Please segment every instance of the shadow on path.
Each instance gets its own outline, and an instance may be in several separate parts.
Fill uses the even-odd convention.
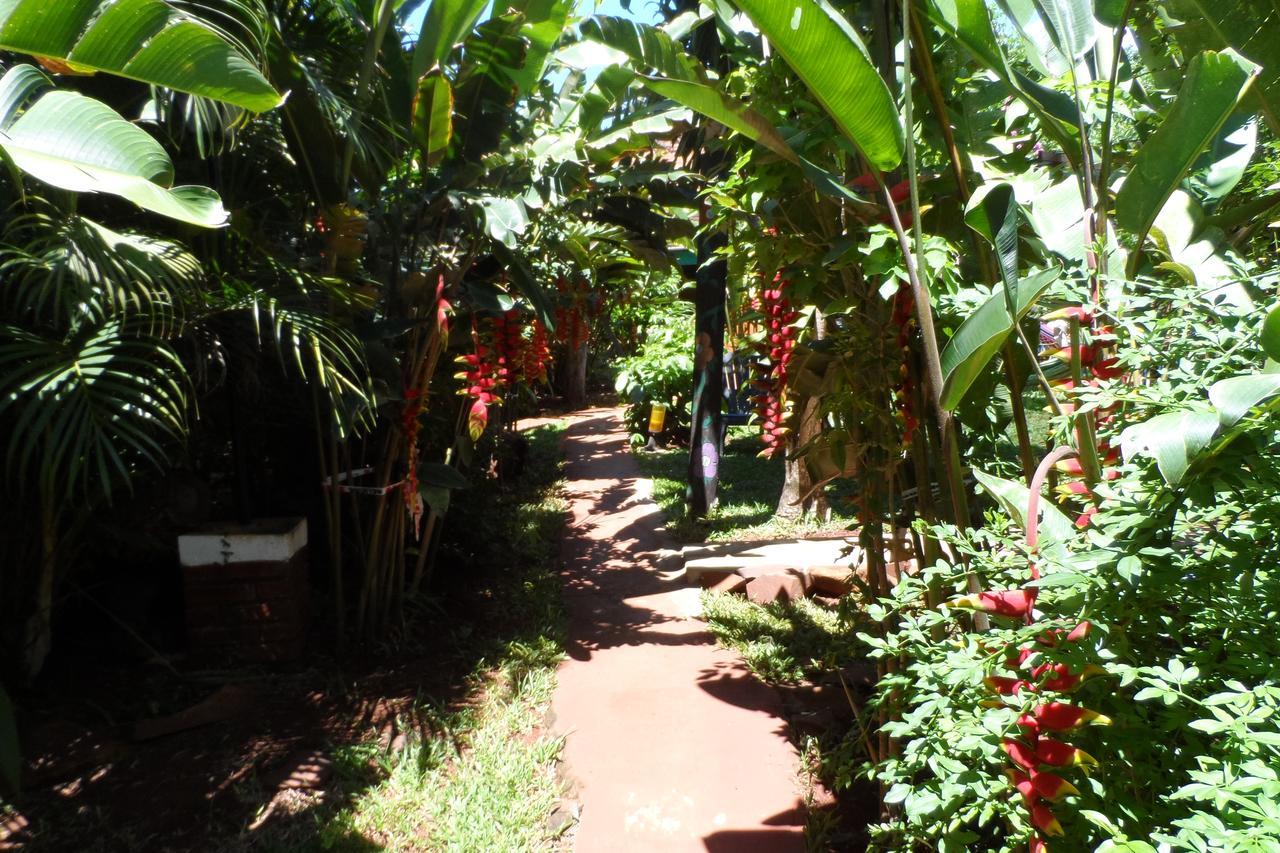
[[[698,619],[699,591],[656,566],[657,551],[673,546],[662,532],[662,515],[652,501],[636,492],[641,474],[628,448],[619,409],[585,411],[573,421],[565,437],[567,495],[571,509],[570,527],[562,546],[564,597],[569,615],[569,657],[561,667],[553,708],[556,729],[566,736],[565,769],[582,809],[574,846],[578,853],[633,851],[803,851],[798,757],[788,740],[779,693],[753,678],[736,654],[717,647],[706,625]]]

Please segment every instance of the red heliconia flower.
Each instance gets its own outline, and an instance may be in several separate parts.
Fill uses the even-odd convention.
[[[793,325],[800,315],[792,308],[785,292],[789,283],[778,273],[775,277],[773,287],[762,288],[758,300],[761,312],[765,316],[766,330],[765,344],[768,357],[768,364],[760,364],[763,374],[752,382],[761,392],[756,397],[756,413],[765,447],[760,456],[771,457],[785,446],[785,440],[790,431],[783,424],[787,414],[786,397],[790,366],[797,330]]]
[[[1048,836],[1052,837],[1064,835],[1064,829],[1048,807],[1042,803],[1034,803],[1030,808],[1032,823],[1039,831]]]
[[[1032,771],[1030,775],[1030,783],[1035,793],[1044,799],[1054,803],[1066,796],[1077,796],[1081,793],[1077,788],[1065,779],[1053,773],[1040,771]]]
[[[468,428],[469,434],[473,442],[478,441],[480,437],[483,433],[488,423],[488,411],[486,403],[482,399],[477,399],[472,405],[468,414]]]
[[[1050,664],[1046,663],[1035,668],[1032,672],[1032,677],[1038,679],[1045,675],[1050,676],[1040,683],[1040,688],[1060,692],[1068,692],[1074,690],[1085,680],[1097,675],[1105,674],[1105,670],[1093,664],[1086,665],[1079,673],[1073,673],[1066,664],[1060,663]]]
[[[1096,766],[1097,761],[1088,753],[1069,744],[1047,738],[1039,738],[1032,754],[1034,762],[1039,764],[1057,767],[1084,766]]]
[[[1033,836],[1029,842],[1029,853],[1048,853],[1048,845],[1040,836]]]
[[[1067,642],[1077,642],[1087,637],[1092,629],[1092,623],[1086,620],[1080,623],[1067,634]]]
[[[984,684],[991,690],[999,695],[1017,695],[1023,687],[1031,687],[1030,683],[1024,680],[1001,676],[989,676],[984,679]]]
[[[1078,789],[1066,780],[1055,774],[1041,771],[1031,768],[1027,773],[1011,770],[1006,772],[1015,788],[1020,792],[1030,807],[1042,799],[1055,802],[1066,796],[1079,795]]]
[[[534,318],[531,327],[531,334],[522,351],[521,373],[526,381],[531,383],[536,381],[547,382],[547,370],[551,360],[551,355],[548,343],[548,335],[545,327],[539,319]]]
[[[500,385],[508,389],[522,378],[521,353],[524,345],[523,330],[518,309],[513,308],[493,319],[493,332],[494,344],[498,354],[498,362],[497,377]]]
[[[1049,312],[1041,317],[1042,322],[1048,322],[1059,320],[1076,319],[1083,325],[1087,325],[1092,322],[1093,316],[1092,312],[1080,306],[1065,306],[1065,307]]]
[[[1018,725],[1035,732],[1046,731],[1065,731],[1084,724],[1101,725],[1110,725],[1110,718],[1091,710],[1060,702],[1050,702],[1038,706],[1031,714],[1023,714],[1018,720]]]
[[[1008,590],[980,593],[964,596],[949,602],[949,606],[977,610],[1004,617],[1025,617],[1032,611],[1038,591],[1034,588],[1023,590]]]
[[[1006,770],[1005,772],[1014,788],[1022,795],[1026,803],[1029,807],[1035,804],[1039,798],[1034,788],[1030,777],[1027,773],[1011,770]]]
[[[1114,357],[1109,357],[1100,359],[1093,364],[1092,371],[1095,376],[1100,379],[1114,379],[1123,376],[1126,372],[1124,368],[1120,366],[1118,358]]]

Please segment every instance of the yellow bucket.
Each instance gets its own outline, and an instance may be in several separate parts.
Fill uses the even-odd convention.
[[[653,433],[661,433],[664,427],[667,410],[667,405],[663,403],[655,402],[651,404],[651,411],[648,426],[648,432]]]

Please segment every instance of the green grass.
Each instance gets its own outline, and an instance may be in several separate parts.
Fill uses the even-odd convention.
[[[348,839],[370,841],[387,851],[531,851],[551,849],[557,834],[550,822],[562,789],[554,768],[563,743],[542,728],[555,683],[555,669],[565,649],[558,580],[552,572],[567,505],[560,493],[559,439],[564,426],[533,431],[526,472],[516,495],[505,498],[482,519],[488,541],[501,544],[502,571],[489,594],[505,625],[477,625],[473,636],[497,632],[510,638],[491,655],[483,657],[470,678],[469,701],[457,709],[427,709],[430,737],[413,740],[395,757],[380,755],[373,760],[379,778],[330,818],[317,837],[322,849],[344,850]],[[347,755],[347,765],[369,764],[368,744]]]
[[[764,459],[757,456],[762,445],[753,431],[734,429],[721,460],[717,505],[708,519],[700,521],[689,518],[686,511],[685,497],[688,450],[675,448],[651,453],[637,451],[636,456],[642,471],[654,480],[654,499],[666,515],[668,532],[680,542],[689,542],[784,538],[846,529],[853,520],[843,495],[837,491],[831,496],[832,512],[830,520],[807,518],[792,520],[777,517],[775,513],[784,482],[784,462],[780,459]]]
[[[349,806],[331,818],[317,838],[322,849],[343,850],[351,837],[367,840],[388,851],[532,851],[552,848],[556,835],[549,822],[562,790],[554,768],[563,743],[540,729],[554,686],[554,668],[542,665],[529,668],[522,663],[491,675],[472,705],[435,720],[435,736],[413,742],[393,758],[374,756],[383,778],[362,792]],[[369,763],[367,751],[354,750],[345,760],[358,766],[361,759]]]
[[[836,611],[808,599],[759,605],[740,595],[715,593],[706,590],[702,595],[703,617],[720,643],[739,652],[751,670],[764,681],[771,683],[796,683],[810,679],[823,670],[837,665],[853,653],[851,632]]]

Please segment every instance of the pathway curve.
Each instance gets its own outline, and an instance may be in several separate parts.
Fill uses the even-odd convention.
[[[736,654],[717,647],[705,624],[697,619],[698,592],[655,567],[655,551],[670,545],[660,530],[661,514],[651,500],[637,492],[641,472],[628,450],[620,409],[591,409],[573,420],[565,438],[567,493],[573,518],[563,546],[564,597],[569,615],[569,656],[560,668],[553,702],[554,728],[567,737],[563,757],[572,795],[582,807],[574,841],[574,853],[622,853],[628,851],[755,853],[803,850],[798,758],[789,741],[778,692],[752,678]]]

